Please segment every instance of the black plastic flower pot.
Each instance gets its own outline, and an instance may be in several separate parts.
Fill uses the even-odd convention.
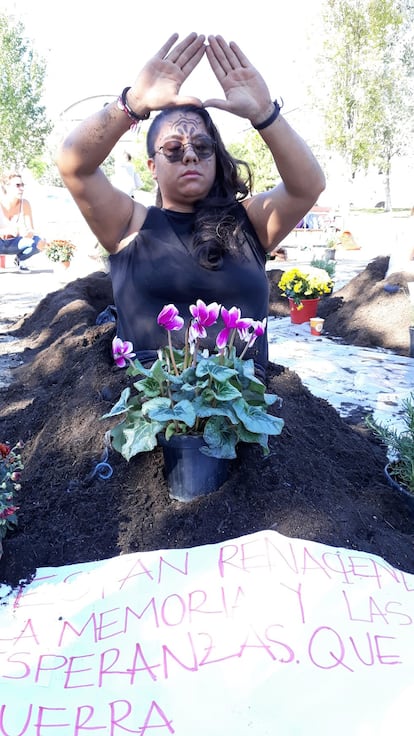
[[[398,491],[409,501],[414,509],[414,494],[407,488],[399,483],[391,473],[393,465],[393,463],[387,463],[384,469],[384,474],[388,482],[391,487]]]
[[[228,479],[230,461],[208,456],[202,453],[199,448],[205,444],[202,436],[174,435],[168,442],[163,435],[159,435],[158,440],[163,452],[166,477],[170,498],[183,502],[189,502],[199,497],[216,491]]]
[[[412,326],[409,326],[409,357],[414,357],[414,325],[410,325]]]

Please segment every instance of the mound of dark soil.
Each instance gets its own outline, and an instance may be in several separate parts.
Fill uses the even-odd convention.
[[[273,410],[286,421],[282,434],[270,440],[271,455],[263,457],[260,449],[249,445],[240,452],[228,481],[215,493],[186,505],[169,499],[164,477],[161,449],[135,457],[129,464],[115,452],[108,455],[114,474],[104,481],[94,471],[104,452],[104,436],[110,422],[99,419],[119,397],[126,375],[113,367],[109,348],[115,331],[114,323],[96,324],[97,315],[112,301],[110,277],[99,271],[45,297],[32,314],[9,331],[24,344],[23,365],[14,370],[14,384],[0,392],[0,441],[24,441],[22,489],[17,497],[19,528],[6,536],[0,567],[0,581],[16,585],[20,579],[29,580],[37,568],[98,560],[129,552],[203,545],[270,528],[287,535],[374,553],[400,568],[414,573],[414,505],[389,487],[383,477],[386,453],[361,425],[350,425],[326,402],[310,394],[295,372],[270,363],[267,380],[269,389],[284,399],[282,408]],[[386,264],[378,259],[339,293],[321,303],[320,312],[325,317],[328,333],[358,344],[374,344],[401,352],[406,349],[399,334],[401,319],[401,295],[382,292]],[[270,308],[273,314],[285,315],[286,300],[276,298],[273,282]],[[361,323],[362,297],[365,291],[365,322]]]

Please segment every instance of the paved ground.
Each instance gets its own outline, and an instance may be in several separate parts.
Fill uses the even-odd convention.
[[[28,310],[32,310],[41,299],[48,293],[62,287],[66,281],[86,275],[96,270],[100,267],[98,260],[94,260],[88,255],[76,256],[67,272],[60,271],[41,253],[24,262],[30,271],[20,271],[14,267],[12,258],[8,258],[6,268],[0,268],[0,330],[5,321],[14,320],[24,315]]]
[[[309,324],[295,325],[290,322],[290,318],[276,319],[272,317],[269,321],[269,354],[272,362],[287,366],[296,372],[313,395],[326,399],[344,417],[360,417],[367,413],[372,413],[375,418],[400,430],[404,427],[401,417],[403,400],[407,398],[414,389],[414,359],[394,354],[389,350],[358,347],[341,344],[323,335],[314,337],[310,332]]]

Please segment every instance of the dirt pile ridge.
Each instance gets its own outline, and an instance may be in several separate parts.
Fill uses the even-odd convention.
[[[270,455],[264,458],[259,447],[242,448],[229,479],[218,492],[185,505],[170,500],[164,478],[161,449],[135,457],[130,463],[111,451],[108,457],[114,473],[107,481],[92,474],[104,451],[104,435],[111,423],[99,419],[119,397],[126,377],[113,367],[110,349],[115,323],[96,324],[97,315],[113,302],[109,275],[97,271],[47,295],[30,315],[14,325],[10,331],[23,347],[23,365],[14,370],[14,384],[0,391],[0,441],[24,441],[22,489],[17,497],[19,525],[4,541],[4,554],[0,562],[0,581],[16,586],[20,579],[29,580],[38,567],[64,565],[103,559],[129,552],[204,545],[269,528],[289,537],[297,537],[377,554],[396,567],[414,573],[414,503],[390,489],[384,477],[385,451],[369,434],[363,425],[346,423],[327,402],[312,395],[293,371],[270,363],[267,378],[268,388],[283,399],[282,408],[269,409],[286,421],[281,436],[269,439]],[[325,318],[326,332],[355,345],[377,345],[406,355],[404,275],[399,276],[401,289],[391,294],[383,289],[388,259],[377,258],[341,291],[321,302],[319,314]],[[287,302],[277,294],[277,270],[268,273],[271,284],[270,313],[285,317]]]

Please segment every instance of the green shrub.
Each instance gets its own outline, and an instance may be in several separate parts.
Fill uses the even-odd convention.
[[[389,472],[396,482],[405,487],[414,494],[414,392],[409,397],[402,402],[403,412],[403,420],[406,427],[401,432],[373,419],[372,415],[366,418],[366,423],[368,427],[381,441],[387,448],[391,460]]]

